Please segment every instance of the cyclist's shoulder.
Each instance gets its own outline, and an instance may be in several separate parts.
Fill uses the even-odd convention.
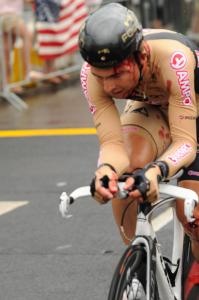
[[[179,51],[185,52],[189,51],[188,52],[195,50],[197,47],[188,38],[188,37],[180,33],[166,29],[145,29],[143,30],[144,36],[144,41],[146,41],[150,46],[153,50],[157,52],[170,53],[177,50]]]
[[[157,65],[161,68],[170,68],[171,62],[174,60],[179,60],[189,61],[191,67],[192,65],[195,66],[195,57],[193,52],[197,48],[194,48],[195,45],[184,35],[180,33],[174,31],[163,29],[144,29],[144,40],[148,47],[151,54],[150,56],[151,64]]]
[[[162,40],[166,40],[168,43],[168,39],[170,41],[177,41],[183,43],[187,42],[189,40],[187,36],[183,34],[173,30],[167,29],[158,29],[148,28],[144,28],[143,31],[144,40],[151,41],[155,40],[159,41]]]
[[[147,28],[143,28],[143,34],[144,38],[147,38],[147,36],[160,34],[171,33],[177,34],[177,32],[172,30],[166,29],[159,29]]]

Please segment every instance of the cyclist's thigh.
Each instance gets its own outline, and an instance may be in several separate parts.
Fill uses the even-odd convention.
[[[170,143],[170,134],[168,125],[166,119],[163,114],[159,108],[153,105],[149,105],[141,102],[129,100],[127,103],[123,113],[121,116],[121,120],[123,128],[124,143],[125,143],[131,162],[131,170],[142,167],[147,163],[151,161],[156,159],[166,149]]]
[[[134,169],[142,167],[149,162],[155,159],[167,148],[170,143],[170,135],[167,123],[161,111],[157,107],[140,102],[129,100],[121,116],[121,120],[123,131],[124,142],[131,161],[131,166],[129,171],[133,171]],[[124,242],[128,244],[133,237],[135,232],[137,208],[137,203],[131,199],[126,199],[126,201],[119,199],[113,199],[112,202],[113,213],[117,224],[120,230],[121,221],[123,220],[123,226],[124,232],[120,232]]]

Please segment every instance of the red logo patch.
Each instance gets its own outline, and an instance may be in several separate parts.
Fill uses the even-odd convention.
[[[187,72],[185,68],[184,70],[185,64],[186,66],[187,59],[184,53],[179,51],[175,51],[172,55],[170,61],[171,67],[176,70],[176,74],[178,78],[178,81],[181,91],[183,103],[185,106],[189,106],[192,105],[191,90],[190,83],[188,75],[188,70]]]
[[[173,69],[178,70],[184,68],[185,65],[187,60],[186,61],[186,56],[181,52],[178,51],[174,52],[172,56],[170,61],[172,68],[175,68]]]

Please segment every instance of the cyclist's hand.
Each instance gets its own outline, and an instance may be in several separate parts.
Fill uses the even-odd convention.
[[[140,202],[142,202],[145,200],[149,201],[147,202],[152,202],[156,200],[159,195],[158,177],[161,173],[159,167],[157,166],[153,166],[146,169],[139,170],[140,175],[138,179],[130,177],[126,180],[126,184],[124,188],[127,190],[133,190],[129,192],[129,196],[133,197],[134,198]],[[139,182],[136,184],[136,180]]]
[[[190,238],[192,240],[198,241],[199,243],[199,205],[198,203],[193,212],[193,214],[194,218],[195,216],[195,221],[193,222],[185,222],[184,224],[184,228],[186,233]]]
[[[149,189],[147,193],[147,201],[150,202],[156,201],[159,196],[159,189],[158,176],[161,176],[161,174],[160,170],[158,166],[153,166],[146,171],[145,175],[146,177],[149,181]]]
[[[118,187],[117,184],[118,180],[118,176],[109,166],[105,165],[103,166],[98,168],[96,172],[95,173],[95,177],[92,182],[91,185],[91,192],[93,196],[99,203],[104,204],[108,202],[109,200],[113,198],[118,191]]]
[[[199,205],[198,203],[194,210],[193,214],[196,219],[193,223],[194,224],[189,224],[186,229],[188,229],[188,232],[186,232],[190,235],[191,239],[195,240],[199,242]]]

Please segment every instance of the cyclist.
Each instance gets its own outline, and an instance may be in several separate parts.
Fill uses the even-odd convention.
[[[92,113],[100,144],[99,164],[91,185],[92,192],[96,200],[102,204],[106,203],[111,199],[116,223],[120,225],[121,217],[125,208],[129,205],[124,224],[125,234],[121,232],[124,242],[129,243],[128,237],[132,238],[135,230],[136,208],[137,202],[131,199],[154,201],[158,195],[158,177],[164,178],[174,175],[179,169],[184,168],[184,172],[179,180],[178,184],[184,187],[191,188],[199,194],[199,153],[196,146],[199,141],[199,52],[196,46],[183,35],[169,30],[150,29],[144,30],[133,12],[120,4],[112,3],[103,6],[88,17],[79,34],[79,45],[81,54],[85,61],[81,71],[81,79],[82,87]],[[138,174],[143,188],[129,192],[130,197],[125,201],[116,198],[117,189],[117,180],[123,173],[133,171]],[[199,262],[199,228],[196,223],[194,229],[188,226],[183,211],[183,203],[179,201],[177,205],[177,214],[192,242],[192,250],[195,257]],[[116,100],[128,99],[120,118]],[[133,189],[134,179],[128,178],[125,184],[125,189]],[[197,206],[194,211],[195,218],[199,220],[199,207]]]

